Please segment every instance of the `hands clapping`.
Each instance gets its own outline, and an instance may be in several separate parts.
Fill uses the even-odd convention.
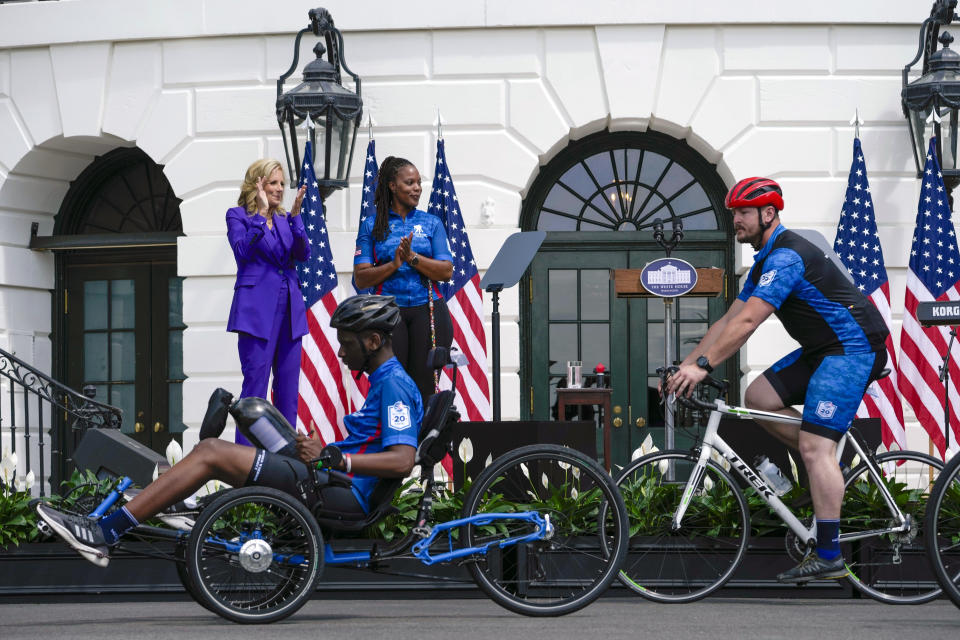
[[[393,262],[394,265],[398,270],[402,264],[408,261],[412,254],[411,246],[413,233],[411,232],[408,236],[401,238],[400,242],[396,250]]]
[[[256,200],[258,213],[269,218],[269,205],[266,193],[263,187],[264,179],[265,178],[261,177],[256,180],[256,191],[257,189]]]
[[[296,216],[300,215],[302,202],[305,194],[306,189],[306,185],[301,185],[298,191],[295,199],[294,204],[291,210],[291,216]]]

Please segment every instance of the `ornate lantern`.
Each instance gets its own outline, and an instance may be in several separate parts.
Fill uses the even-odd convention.
[[[937,0],[932,7],[930,16],[921,25],[920,44],[916,56],[902,71],[903,86],[901,94],[903,111],[908,121],[918,178],[922,175],[930,136],[936,136],[938,158],[946,187],[951,191],[960,181],[960,167],[958,163],[958,111],[960,107],[960,54],[949,47],[954,39],[947,31],[940,33],[940,27],[950,24],[956,16],[955,11],[957,0]],[[922,58],[922,75],[911,83],[907,81],[909,70]],[[941,48],[937,50],[937,42],[941,43]]]
[[[278,79],[276,109],[278,123],[282,134],[289,175],[291,188],[299,182],[301,164],[307,140],[311,142],[314,157],[307,160],[313,163],[321,196],[325,199],[333,191],[347,186],[357,130],[362,117],[361,79],[347,67],[343,54],[343,39],[329,12],[324,7],[309,10],[310,25],[299,32],[295,40],[293,61],[289,69]],[[319,41],[313,50],[317,57],[303,68],[303,82],[287,92],[283,92],[284,81],[291,75],[298,63],[301,38],[308,31],[318,37],[322,35],[325,43]],[[354,81],[355,93],[341,84],[341,67]]]

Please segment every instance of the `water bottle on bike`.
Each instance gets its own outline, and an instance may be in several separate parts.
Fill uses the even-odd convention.
[[[755,459],[755,466],[757,470],[767,484],[778,496],[782,496],[792,488],[792,483],[783,476],[779,468],[763,454]]]

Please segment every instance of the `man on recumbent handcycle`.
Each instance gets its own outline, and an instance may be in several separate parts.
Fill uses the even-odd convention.
[[[400,317],[393,296],[361,295],[349,298],[339,305],[330,320],[340,343],[338,356],[351,370],[368,372],[370,387],[363,407],[343,419],[349,435],[322,456],[334,470],[346,473],[351,480],[311,462],[321,458],[322,442],[297,434],[293,447],[283,450],[297,457],[272,453],[261,446],[252,448],[213,438],[203,439],[190,453],[122,507],[98,520],[62,513],[42,503],[36,507],[39,517],[86,559],[103,568],[109,564],[109,550],[128,530],[193,494],[208,481],[216,479],[234,486],[264,486],[282,490],[305,500],[311,511],[320,502],[325,512],[362,519],[369,509],[368,499],[379,477],[405,477],[413,469],[423,409],[420,391],[393,354],[390,336]],[[314,490],[304,494],[302,487],[311,486]],[[275,411],[274,421],[282,420]]]

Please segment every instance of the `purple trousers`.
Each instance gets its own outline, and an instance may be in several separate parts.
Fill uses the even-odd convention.
[[[240,397],[257,397],[270,399],[293,428],[296,424],[298,401],[298,390],[301,355],[301,337],[291,337],[291,322],[286,280],[279,290],[277,306],[270,335],[266,340],[242,332],[238,333],[238,348],[243,380]],[[273,372],[272,398],[267,398],[267,389],[271,368]],[[238,430],[234,440],[240,444],[251,445]]]

